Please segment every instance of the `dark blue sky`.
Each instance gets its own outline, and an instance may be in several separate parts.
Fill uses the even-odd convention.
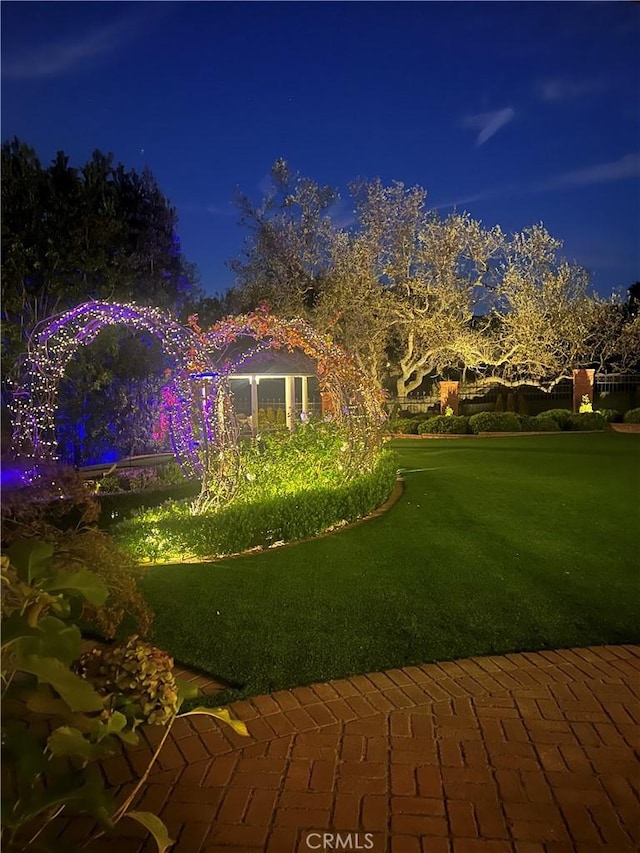
[[[224,262],[239,253],[244,235],[231,200],[236,187],[258,199],[273,162],[281,156],[302,174],[339,188],[344,198],[340,215],[345,224],[351,215],[346,183],[360,176],[426,187],[429,204],[446,213],[455,205],[491,226],[498,223],[507,233],[541,221],[565,243],[564,254],[592,271],[594,285],[603,295],[640,279],[640,180],[639,81],[640,7],[627,3],[315,3],[46,3],[2,2],[2,139],[16,135],[31,145],[45,164],[62,148],[80,166],[95,148],[113,153],[127,168],[148,165],[178,212],[184,253],[199,266],[204,286],[211,292],[223,290],[234,281]]]

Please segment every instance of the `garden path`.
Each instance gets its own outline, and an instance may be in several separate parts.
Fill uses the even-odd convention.
[[[207,717],[178,720],[136,808],[153,810],[165,820],[178,853],[304,853],[311,850],[358,849],[381,853],[631,853],[640,849],[640,646],[620,645],[484,657],[397,669],[284,691],[235,703],[230,710],[248,725],[249,739]],[[104,763],[107,779],[122,796],[138,777],[163,731],[150,726],[144,731],[148,743]],[[124,836],[97,844],[95,849],[132,853],[156,849],[137,825],[131,822]],[[84,838],[88,825],[78,819],[62,830],[61,842]]]

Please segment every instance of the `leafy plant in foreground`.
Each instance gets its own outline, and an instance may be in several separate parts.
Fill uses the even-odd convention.
[[[113,637],[126,612],[134,619],[142,636],[148,633],[154,615],[136,586],[143,572],[114,542],[109,536],[96,527],[100,506],[75,471],[67,466],[41,464],[38,475],[28,486],[4,492],[2,506],[2,548],[24,539],[45,542],[53,548],[51,560],[60,571],[90,566],[92,571],[106,586],[108,593],[106,599],[97,605],[91,600],[84,598],[82,618],[96,627],[105,637]]]
[[[2,686],[3,694],[2,777],[2,841],[6,851],[47,850],[46,829],[60,814],[90,814],[101,827],[97,836],[114,828],[125,816],[138,822],[151,832],[161,853],[173,844],[162,822],[154,814],[131,809],[177,717],[203,712],[226,722],[239,734],[247,735],[245,724],[230,717],[228,710],[197,708],[180,714],[182,702],[198,692],[174,679],[172,657],[133,637],[122,647],[80,655],[81,633],[74,621],[86,600],[98,608],[109,594],[106,585],[86,567],[61,568],[55,564],[53,545],[35,540],[17,539],[2,557]],[[120,805],[105,791],[97,762],[127,745],[138,743],[137,727],[144,724],[165,725],[165,732],[140,781]]]

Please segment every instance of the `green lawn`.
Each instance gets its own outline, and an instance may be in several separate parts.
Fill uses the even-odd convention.
[[[239,696],[404,665],[476,655],[591,644],[640,642],[639,526],[640,438],[634,435],[603,433],[477,439],[405,440],[394,443],[405,480],[405,493],[388,513],[332,535],[309,542],[215,563],[152,568],[142,589],[156,612],[152,640],[186,664],[196,666],[237,686]]]

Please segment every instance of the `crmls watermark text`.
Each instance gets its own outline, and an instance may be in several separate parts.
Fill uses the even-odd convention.
[[[373,850],[374,842],[372,833],[350,833],[310,832],[305,839],[308,848],[312,850],[345,850],[360,851]]]

